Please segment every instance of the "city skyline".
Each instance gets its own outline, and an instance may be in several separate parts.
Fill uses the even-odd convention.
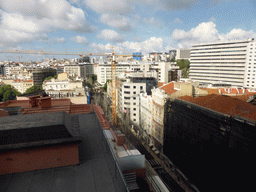
[[[168,51],[172,49],[183,48],[188,48],[193,44],[219,40],[228,40],[250,38],[256,37],[255,2],[248,0],[243,1],[235,0],[213,0],[206,2],[200,0],[176,1],[177,0],[169,1],[162,0],[154,1],[140,1],[140,2],[124,0],[117,1],[111,0],[86,0],[82,1],[78,0],[54,0],[31,0],[26,2],[18,0],[7,0],[0,3],[0,49],[4,50],[8,49],[17,50],[35,50],[69,52],[110,52],[110,46],[115,46],[115,52],[139,52],[146,53],[154,51]],[[51,56],[33,55],[21,55],[21,61],[46,59]],[[12,54],[0,54],[0,60],[18,60],[17,56]],[[66,58],[70,59],[79,56],[67,56]],[[54,56],[57,58],[63,58],[63,56]]]

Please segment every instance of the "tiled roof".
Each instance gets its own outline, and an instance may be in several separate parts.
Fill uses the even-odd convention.
[[[21,79],[17,79],[13,80],[13,82],[23,82],[25,80]]]
[[[169,83],[160,87],[159,88],[165,91],[166,94],[171,94],[175,92],[177,92],[177,90],[174,90],[174,83],[172,82],[170,83]]]
[[[208,88],[201,88],[199,89],[204,90],[208,92],[208,94],[219,94],[219,89],[217,88],[212,88],[214,89]]]
[[[158,87],[160,87],[164,85],[165,84],[167,83],[165,82],[158,82]]]
[[[250,104],[246,102],[232,97],[220,95],[213,94],[209,95],[195,98],[188,96],[186,96],[180,97],[180,99],[191,102],[204,107],[226,114],[234,116],[238,116],[242,117],[256,121],[256,106]]]
[[[29,80],[23,81],[26,82],[33,82],[33,79]]]

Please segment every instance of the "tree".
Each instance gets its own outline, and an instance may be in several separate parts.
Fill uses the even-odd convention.
[[[44,81],[49,80],[53,78],[52,76],[48,76],[50,77],[46,77],[44,80]]]
[[[35,87],[37,86],[33,86],[29,88],[23,93],[26,94],[35,92],[42,89]]]
[[[105,84],[104,85],[103,89],[106,91],[107,91],[107,86],[108,82],[112,81],[111,80],[107,80]]]
[[[92,80],[93,85],[97,79],[97,75],[93,75],[91,76]]]
[[[0,87],[0,101],[13,100],[15,100],[17,95],[18,95],[22,94],[13,88],[12,87],[11,85],[4,85]]]
[[[186,78],[188,77],[188,73],[190,66],[190,61],[182,59],[183,60],[179,60],[178,59],[177,64],[180,68],[181,71],[182,69],[182,76]]]

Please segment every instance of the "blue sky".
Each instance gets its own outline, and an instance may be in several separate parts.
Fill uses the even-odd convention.
[[[256,2],[252,0],[145,0],[138,1],[134,0],[56,0],[0,0],[0,49],[38,50],[60,52],[109,52],[109,48],[112,44],[117,52],[143,52],[144,54],[154,51],[167,51],[173,49],[190,47],[191,45],[202,42],[216,41],[217,39],[226,40],[256,37]],[[11,54],[0,54],[0,60],[18,60],[17,55]],[[31,59],[36,61],[42,59],[42,56],[21,55],[23,61]],[[61,58],[66,56],[56,56],[54,57]],[[44,58],[49,58],[52,56],[44,56]],[[73,58],[77,56],[65,57],[68,58]]]

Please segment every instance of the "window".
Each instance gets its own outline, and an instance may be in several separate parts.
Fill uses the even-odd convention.
[[[136,87],[137,86],[133,86],[134,90]]]
[[[140,86],[141,91],[143,88],[143,86]]]
[[[128,91],[124,91],[125,94],[130,94],[130,92]]]
[[[136,97],[133,97],[134,100],[136,100]]]
[[[133,105],[136,105],[136,103],[133,103]]]
[[[136,94],[136,92],[133,92],[133,94]]]
[[[136,121],[136,119],[133,119],[133,121]]]
[[[133,115],[134,116],[136,116],[135,112]]]
[[[136,111],[136,108],[133,108],[134,111]]]
[[[124,88],[130,88],[130,86],[124,86]]]

